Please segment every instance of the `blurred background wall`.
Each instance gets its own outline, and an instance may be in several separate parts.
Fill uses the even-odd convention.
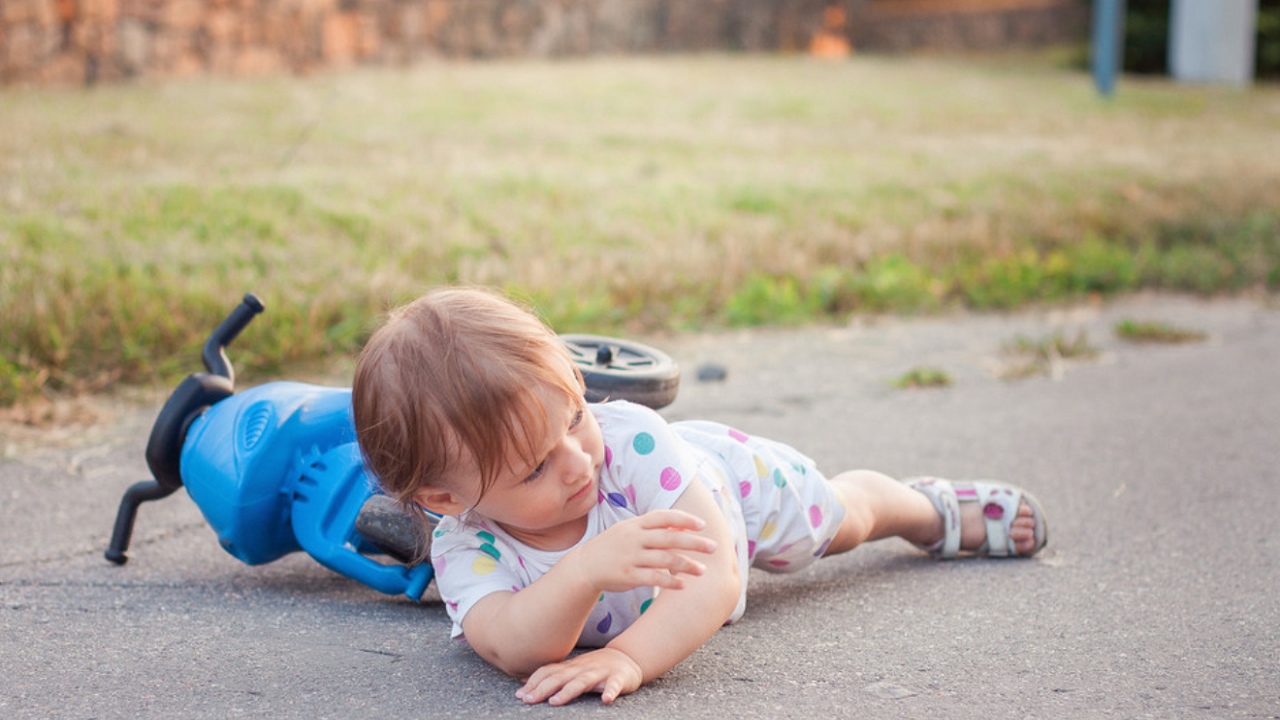
[[[882,52],[944,51],[1022,47],[1083,42],[1087,32],[1088,0],[0,0],[0,84],[87,84],[208,74],[235,75],[306,72],[357,65],[405,66],[425,60],[717,51],[801,52],[838,56],[862,50]]]

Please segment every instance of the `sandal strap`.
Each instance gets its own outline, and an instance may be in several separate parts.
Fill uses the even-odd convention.
[[[952,481],[936,478],[921,478],[907,482],[908,486],[927,495],[943,519],[944,535],[942,540],[923,549],[935,557],[946,559],[954,558],[959,554],[961,537],[960,518],[960,503],[971,502],[981,503],[987,539],[974,552],[980,555],[1003,557],[1019,555],[1009,533],[1024,495],[1020,488],[1003,483],[992,481]],[[1043,518],[1035,502],[1028,495],[1027,500],[1032,506],[1037,518],[1037,550],[1044,546]]]
[[[942,540],[922,549],[937,558],[948,559],[956,557],[959,551],[961,538],[959,497],[952,483],[948,480],[937,478],[923,478],[907,483],[910,487],[925,494],[930,500],[943,520],[944,532]]]
[[[1009,535],[1009,531],[1016,516],[1022,497],[1021,491],[1014,487],[1001,483],[986,481],[970,481],[972,482],[955,483],[957,495],[961,502],[977,502],[981,504],[986,533],[986,539],[976,552],[995,557],[1004,557],[1016,554],[1016,548]]]

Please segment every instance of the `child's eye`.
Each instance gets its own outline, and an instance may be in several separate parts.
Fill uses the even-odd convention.
[[[580,424],[584,418],[585,409],[579,407],[571,422],[569,426],[570,429],[576,428]]]
[[[525,483],[529,483],[535,481],[543,472],[545,468],[546,462],[544,459],[523,481]]]

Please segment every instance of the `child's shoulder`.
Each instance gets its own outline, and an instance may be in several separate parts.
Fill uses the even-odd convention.
[[[645,406],[622,399],[615,399],[587,405],[592,412],[598,416],[602,415],[635,416],[646,416],[661,417],[657,412]]]
[[[662,427],[667,426],[667,421],[655,411],[650,408],[624,400],[613,400],[589,405],[590,410],[600,424],[601,428],[605,430],[609,428]]]

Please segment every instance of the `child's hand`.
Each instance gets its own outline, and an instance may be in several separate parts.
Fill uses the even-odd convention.
[[[538,669],[516,693],[516,697],[529,705],[546,701],[551,705],[564,705],[585,692],[601,692],[603,702],[609,703],[621,695],[633,692],[639,688],[643,680],[641,668],[635,661],[620,650],[606,647],[580,655],[565,661],[544,666]]]
[[[586,583],[600,592],[621,592],[642,586],[654,586],[678,590],[683,584],[680,574],[700,576],[707,570],[704,564],[690,557],[690,553],[710,554],[716,549],[715,541],[695,533],[705,528],[705,521],[694,515],[680,510],[662,510],[650,512],[616,524],[583,545],[572,560],[565,558],[565,564],[582,572]]]

